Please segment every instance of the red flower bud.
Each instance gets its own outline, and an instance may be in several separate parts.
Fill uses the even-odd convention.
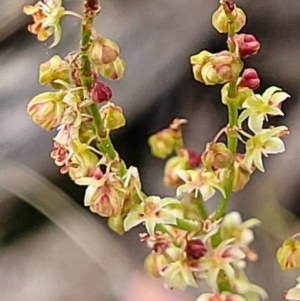
[[[256,70],[252,68],[249,68],[245,69],[242,75],[241,79],[239,83],[239,87],[247,87],[251,89],[251,90],[255,90],[259,87],[260,83],[260,78],[259,78]]]
[[[254,36],[250,34],[241,34],[237,36],[237,41],[239,52],[242,58],[246,58],[257,53],[260,48],[260,44]]]
[[[196,260],[202,257],[206,254],[207,250],[207,248],[206,248],[201,240],[197,239],[198,240],[192,240],[187,242],[187,245],[185,250],[188,258],[190,258]]]
[[[199,166],[201,162],[201,154],[197,152],[192,150],[186,149],[186,150],[188,154],[189,164],[191,168],[194,168],[199,167]]]
[[[96,82],[91,92],[91,95],[94,102],[99,103],[110,100],[112,97],[112,91],[108,86],[101,82]]]

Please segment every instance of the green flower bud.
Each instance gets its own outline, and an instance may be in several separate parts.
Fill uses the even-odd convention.
[[[228,168],[233,161],[234,160],[234,156],[230,150],[228,149],[224,143],[208,143],[205,151],[202,155],[201,159],[203,164],[206,168],[208,170],[215,170],[224,168]]]
[[[204,84],[208,85],[212,85],[221,84],[237,79],[243,67],[243,63],[239,57],[237,57],[232,53],[228,51],[222,51],[217,53],[210,57],[209,61],[203,67],[201,72]]]
[[[58,55],[55,55],[48,61],[40,65],[39,76],[39,82],[42,86],[43,85],[47,84],[51,86],[55,89],[61,89],[65,87],[62,84],[54,82],[57,80],[67,83],[70,83],[69,76],[69,66],[67,62],[62,60]]]
[[[214,13],[212,17],[212,23],[215,29],[220,33],[228,33],[228,27],[230,23],[234,26],[234,32],[236,33],[241,30],[241,28],[245,25],[246,21],[246,16],[242,9],[238,8],[234,5],[233,7],[228,7],[227,4],[223,4],[225,5],[220,5],[219,7]]]
[[[182,119],[174,119],[169,128],[162,130],[155,134],[149,137],[148,142],[151,149],[151,153],[155,156],[159,158],[165,158],[175,150],[183,147],[181,127],[182,124],[186,123],[186,120]]]
[[[283,245],[278,250],[276,255],[277,259],[278,262],[281,268],[284,269],[296,268],[300,267],[300,242],[293,237],[284,241]]]
[[[108,64],[112,63],[118,58],[120,50],[118,45],[114,42],[112,40],[105,38],[101,38],[103,39],[96,39],[93,43],[92,47],[91,48],[91,59],[93,63],[97,66],[103,65],[104,64]]]
[[[109,217],[108,222],[108,226],[115,232],[121,235],[124,234],[124,225],[123,227],[124,218],[120,215],[115,217],[111,216]]]
[[[65,94],[61,91],[58,92],[46,92],[39,94],[32,99],[29,103],[27,107],[27,112],[32,118],[32,120],[46,130],[50,130],[59,125],[62,119],[64,112],[64,105],[62,101]]]
[[[87,144],[80,143],[79,141],[72,141],[72,150],[74,151],[74,155],[72,157],[72,163],[70,168],[69,169],[69,175],[72,180],[88,176],[91,171],[96,169],[96,167],[99,161],[99,159],[97,155],[89,149]]]
[[[195,80],[196,80],[203,83],[202,71],[203,65],[207,63],[209,59],[213,54],[205,50],[203,51],[202,51],[198,54],[191,56],[190,61],[190,62],[192,66],[193,73]]]
[[[253,96],[255,95],[253,91],[253,90],[248,87],[243,87],[238,85],[237,89],[236,98],[235,96],[234,101],[237,105],[237,109],[241,109],[244,102],[248,97]],[[228,96],[229,83],[228,83],[224,85],[221,90],[221,96],[222,102],[224,105],[228,105],[228,101],[231,100]],[[241,81],[241,78],[238,80]]]
[[[117,80],[123,77],[125,69],[125,61],[118,57],[111,63],[102,65],[101,64],[98,68],[97,66],[97,72],[103,77],[112,80]]]
[[[182,179],[178,176],[177,171],[180,170],[185,170],[189,168],[190,168],[189,155],[188,150],[184,149],[180,149],[179,151],[178,149],[178,156],[175,156],[169,159],[166,163],[164,171],[164,176],[163,180],[165,185],[168,187],[176,187],[179,185],[183,184],[183,183]]]
[[[155,278],[159,278],[162,277],[161,274],[161,270],[169,263],[167,259],[166,255],[162,254],[156,254],[152,253],[147,256],[144,262],[144,267],[147,272],[152,276]]]
[[[252,172],[244,165],[242,163],[235,161],[234,166],[234,170],[233,185],[232,190],[235,192],[242,190],[249,181]]]
[[[109,130],[114,130],[124,126],[126,123],[126,121],[122,111],[122,107],[117,106],[110,102],[109,102],[102,106],[100,110],[100,114],[104,124],[105,128]]]

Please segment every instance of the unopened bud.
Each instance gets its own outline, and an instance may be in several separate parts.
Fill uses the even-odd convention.
[[[109,130],[114,130],[124,126],[127,123],[123,114],[122,108],[113,104],[114,103],[109,102],[100,108],[100,114],[104,124],[105,128]]]
[[[202,155],[201,157],[203,165],[209,170],[214,170],[226,168],[233,162],[234,158],[232,152],[228,149],[224,143],[208,143],[205,151]]]
[[[113,62],[108,64],[102,65],[97,68],[98,73],[105,78],[112,80],[116,80],[120,79],[124,75],[125,67],[125,62],[121,58],[117,57]]]
[[[247,87],[252,90],[256,90],[259,87],[260,83],[260,78],[259,78],[256,70],[252,68],[246,68],[243,73],[240,81],[238,85],[238,87],[244,88],[242,87]]]
[[[228,31],[229,23],[231,23],[234,27],[234,32],[236,33],[241,30],[241,28],[245,25],[246,21],[246,16],[242,9],[238,8],[234,5],[231,9],[227,9],[222,5],[219,6],[219,7],[214,13],[212,17],[212,23],[215,29],[220,33],[227,33]]]
[[[222,84],[237,79],[243,67],[243,62],[237,57],[232,53],[228,51],[223,51],[212,55],[208,58],[206,63],[202,65],[200,69],[197,70],[197,80],[207,85],[211,85]]]
[[[151,253],[153,254],[148,255],[145,260],[144,262],[144,266],[147,272],[152,276],[156,278],[160,278],[161,276],[161,270],[168,264],[168,260],[167,260],[165,255],[163,254],[157,254]]]
[[[97,155],[89,149],[87,145],[77,142],[73,141],[72,143],[74,154],[72,157],[72,163],[69,169],[69,175],[72,180],[74,180],[80,178],[85,177],[97,170],[96,169],[97,164],[99,161],[99,159]]]
[[[62,101],[65,94],[61,91],[58,92],[46,92],[39,94],[32,99],[29,103],[27,107],[27,112],[32,118],[32,120],[46,130],[50,130],[59,125],[62,119],[64,112],[64,105]]]
[[[175,150],[182,148],[183,146],[181,127],[182,124],[186,123],[187,120],[175,118],[172,122],[168,128],[164,129],[153,135],[149,137],[148,142],[151,149],[151,153],[155,156],[159,158],[165,158]]]
[[[191,66],[192,64],[192,69],[195,80],[196,80],[203,83],[202,71],[203,65],[207,63],[209,59],[213,54],[205,50],[203,51],[202,51],[198,54],[191,56],[190,60]]]
[[[237,93],[235,98],[234,99],[235,102],[237,106],[238,109],[242,108],[242,105],[243,103],[248,97],[253,96],[254,96],[254,91],[247,87],[242,87],[238,85],[237,89]],[[229,82],[222,87],[221,92],[222,103],[226,105],[228,105],[229,100],[232,101],[232,98],[229,98],[228,94],[229,92]]]
[[[251,34],[241,34],[234,37],[237,41],[238,48],[240,55],[242,58],[246,58],[257,53],[260,48],[260,44],[255,37]]]
[[[103,83],[98,81],[98,83],[97,81],[92,89],[91,94],[91,95],[94,102],[99,103],[106,101],[109,101],[112,97],[112,91],[108,86]]]
[[[296,268],[300,267],[300,242],[293,237],[284,241],[283,245],[278,250],[276,255],[277,259],[278,262],[281,268],[284,269]]]
[[[179,186],[179,185],[184,183],[182,179],[178,176],[177,171],[182,169],[185,170],[189,168],[188,159],[189,158],[184,157],[176,156],[169,159],[168,160],[165,166],[164,175],[164,179],[163,177],[164,184],[168,187],[174,187]]]
[[[55,89],[60,89],[64,87],[62,84],[54,82],[56,81],[54,80],[59,80],[63,82],[69,83],[69,67],[67,62],[62,60],[58,55],[55,55],[48,61],[40,65],[39,76],[39,82],[42,86],[43,85],[47,84],[51,86]]]
[[[187,245],[185,251],[187,255],[187,257],[192,259],[197,260],[204,256],[207,252],[207,249],[203,243],[200,239],[196,239],[198,240],[191,240],[187,242]]]
[[[233,176],[233,185],[232,190],[235,192],[242,190],[249,181],[252,173],[255,168],[255,166],[252,166],[254,167],[250,169],[246,167],[246,166],[243,162],[244,155],[240,154],[237,154],[237,159],[234,163]]]
[[[121,235],[124,234],[124,228],[123,224],[124,222],[124,218],[120,215],[115,217],[111,216],[109,217],[108,222],[108,226],[115,232]]]
[[[91,48],[91,58],[93,63],[97,66],[99,66],[105,64],[109,64],[113,62],[118,58],[120,50],[117,44],[109,39],[105,38],[101,38],[103,39],[99,39],[95,40]]]
[[[195,151],[189,149],[185,149],[183,150],[187,151],[188,155],[188,159],[190,168],[195,168],[199,167],[199,166],[201,162],[201,154]]]

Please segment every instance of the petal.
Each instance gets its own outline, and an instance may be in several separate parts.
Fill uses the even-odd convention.
[[[241,213],[233,211],[235,212],[231,212],[226,215],[223,220],[222,225],[228,226],[232,226],[231,225],[235,227],[238,225],[240,225],[242,223],[242,219],[240,214]]]
[[[266,154],[276,154],[281,153],[285,151],[285,146],[283,142],[280,138],[276,137],[272,137],[274,138],[271,138],[264,143],[263,149],[263,153]]]
[[[262,103],[262,99],[260,95],[259,94],[255,94],[257,95],[254,95],[247,97],[245,101],[243,103],[242,107],[245,108],[251,108],[249,109],[257,107],[258,104]]]
[[[140,217],[140,213],[137,211],[131,211],[127,216],[124,221],[124,230],[127,231],[136,226],[144,221],[144,220],[145,219]]]
[[[56,25],[54,28],[54,41],[50,47],[51,48],[55,46],[60,42],[61,38],[62,31],[60,25]]]
[[[246,118],[247,119],[251,114],[252,110],[251,109],[247,109],[243,111],[242,112],[239,117],[238,120],[238,126],[240,127]]]
[[[78,185],[91,185],[97,187],[99,186],[98,183],[100,181],[92,177],[81,177],[83,178],[79,178],[75,180],[75,183]]]
[[[88,186],[85,192],[84,203],[85,206],[90,206],[93,198],[95,194],[96,190],[97,192],[98,187],[92,186]]]
[[[217,281],[219,273],[221,269],[218,267],[212,267],[212,266],[208,269],[207,276],[207,281],[209,285],[212,289],[217,291],[218,289],[218,285]]]
[[[41,28],[38,32],[38,33],[37,37],[39,41],[44,41],[48,39],[49,35],[47,30],[43,28]]]
[[[220,299],[218,300],[223,300],[219,298],[219,296],[216,297],[216,294],[209,293],[206,293],[202,294],[198,297],[196,301],[208,301],[216,299],[214,300],[218,301],[217,297],[218,298]]]
[[[260,113],[252,113],[254,114],[250,115],[248,122],[248,125],[252,132],[257,133],[261,131],[264,119],[264,114]]]
[[[276,135],[283,131],[287,131],[289,129],[285,126],[280,126],[270,129],[266,129],[262,130],[259,134],[259,139],[264,142],[270,139],[271,137]]]
[[[176,195],[178,196],[184,193],[188,193],[192,192],[195,188],[195,187],[189,184],[184,184],[180,186],[179,186],[176,191]]]
[[[173,214],[171,210],[163,209],[162,209],[158,212],[158,216],[155,219],[157,224],[176,224],[177,222],[175,215]]]
[[[223,269],[225,273],[229,279],[234,279],[235,277],[235,271],[231,264],[230,263],[226,263],[223,267]]]
[[[268,87],[270,88],[266,89],[262,96],[266,104],[267,103],[268,103],[271,98],[271,97],[275,92],[279,91],[283,90],[282,89],[275,86],[271,86],[273,87]]]
[[[184,182],[189,182],[190,180],[190,175],[187,171],[183,170],[179,169],[181,170],[177,170],[176,173]]]
[[[145,199],[145,203],[148,203],[159,204],[161,200],[162,199],[158,196],[149,196]]]
[[[215,189],[210,186],[211,185],[204,184],[202,185],[201,185],[199,189],[201,193],[203,200],[204,201],[205,201],[211,198],[215,193]]]
[[[164,198],[159,201],[159,207],[161,208],[171,204],[178,204],[182,203],[178,200],[174,198],[168,197]]]
[[[262,157],[260,149],[256,149],[255,151],[254,149],[253,156],[253,160],[256,167],[262,172],[266,171],[264,169],[262,158]]]
[[[24,5],[23,8],[23,12],[28,15],[31,15],[39,11],[39,7],[37,6],[28,5]]]
[[[273,95],[272,96],[270,100],[270,102],[271,102],[273,106],[277,106],[282,102],[288,98],[292,97],[287,93],[285,92],[278,92]]]
[[[284,114],[281,109],[280,109],[276,107],[274,107],[268,106],[265,110],[264,114],[265,113],[270,115],[279,116],[284,116]]]
[[[260,220],[259,220],[255,218],[251,218],[243,222],[242,226],[244,227],[242,228],[253,228],[253,227],[261,225],[261,224]]]
[[[155,234],[156,218],[150,217],[145,220],[145,226],[147,230],[147,232],[151,235],[149,236],[154,236]],[[125,224],[124,225],[125,227]]]
[[[289,289],[285,297],[286,300],[289,300],[296,301],[300,300],[300,288],[291,288],[293,289]]]

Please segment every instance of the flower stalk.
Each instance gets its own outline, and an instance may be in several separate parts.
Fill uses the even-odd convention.
[[[46,130],[57,129],[51,156],[62,173],[67,173],[76,184],[86,186],[84,203],[92,212],[108,219],[108,226],[119,235],[141,224],[147,232],[140,235],[142,241],[147,243],[151,251],[145,262],[145,269],[156,278],[163,278],[165,286],[182,290],[187,286],[197,287],[199,278],[205,281],[213,292],[202,294],[197,301],[241,301],[266,299],[266,291],[248,280],[244,270],[247,260],[252,261],[258,256],[248,247],[254,238],[252,228],[260,223],[255,219],[243,221],[238,212],[226,212],[232,193],[243,189],[256,169],[264,171],[263,158],[271,154],[281,153],[286,149],[282,140],[289,132],[286,126],[264,128],[264,121],[270,117],[284,115],[280,105],[289,95],[277,87],[269,87],[262,95],[253,93],[261,83],[257,72],[254,68],[244,69],[243,60],[259,51],[260,44],[252,34],[238,34],[246,22],[246,14],[230,0],[221,0],[220,5],[212,15],[212,23],[217,32],[227,34],[227,49],[214,54],[206,50],[194,55],[190,59],[195,80],[206,85],[222,85],[221,100],[228,110],[228,125],[222,128],[206,146],[203,152],[189,149],[184,143],[182,127],[188,122],[184,118],[175,118],[168,127],[151,136],[148,140],[153,156],[166,160],[163,181],[166,186],[176,188],[176,197],[162,197],[154,195],[146,195],[143,191],[138,169],[132,166],[128,167],[119,155],[110,138],[110,132],[124,126],[126,122],[122,108],[112,102],[113,94],[111,88],[99,79],[118,80],[123,76],[125,64],[120,55],[120,49],[117,43],[99,34],[93,24],[101,8],[98,0],[83,0],[83,16],[65,10],[61,0],[43,0],[32,6],[24,6],[24,12],[33,17],[34,23],[27,28],[43,41],[54,34],[54,42],[51,47],[57,45],[61,38],[60,18],[65,15],[78,16],[82,21],[79,50],[71,52],[64,60],[56,55],[40,66],[39,84],[46,85],[55,90],[36,95],[30,102],[27,110],[33,121]],[[299,242],[296,236],[287,240],[276,255],[283,268],[300,266],[296,255],[300,252]],[[214,195],[220,195],[219,203],[213,212],[208,212],[206,204]],[[295,288],[289,289],[286,299],[297,298],[300,291],[298,283]],[[245,144],[245,153],[238,153],[238,142]],[[225,132],[228,143],[219,142],[219,138]],[[242,128],[247,120],[249,131]]]

